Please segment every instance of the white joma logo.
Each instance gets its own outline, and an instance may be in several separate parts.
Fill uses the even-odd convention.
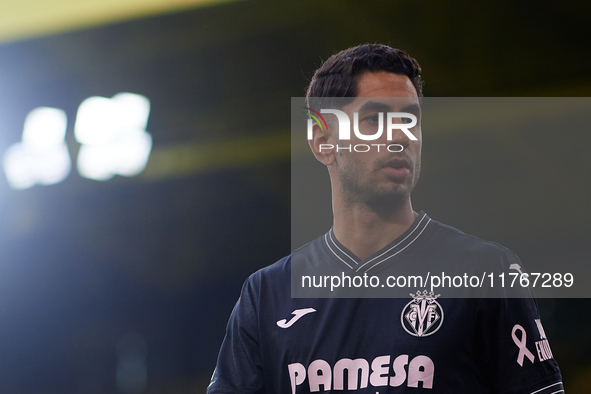
[[[295,322],[305,315],[317,311],[313,308],[306,308],[304,309],[297,309],[292,312],[294,316],[291,320],[287,321],[288,320],[284,319],[277,321],[277,325],[281,328],[288,328],[292,326]]]

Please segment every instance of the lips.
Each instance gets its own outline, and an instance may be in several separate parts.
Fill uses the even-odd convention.
[[[410,171],[410,164],[405,159],[397,158],[389,160],[383,168],[383,171],[391,178],[397,180],[403,180],[409,175]]]
[[[393,158],[386,163],[386,167],[399,168],[405,167],[410,170],[410,166],[408,162],[408,161],[402,158]]]

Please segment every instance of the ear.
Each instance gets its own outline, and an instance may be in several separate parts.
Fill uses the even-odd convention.
[[[335,153],[336,143],[332,133],[328,130],[322,130],[318,124],[314,122],[312,130],[312,139],[308,141],[312,152],[318,161],[329,167],[335,160]]]

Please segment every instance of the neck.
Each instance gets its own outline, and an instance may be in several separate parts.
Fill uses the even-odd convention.
[[[409,196],[399,203],[383,208],[375,208],[362,203],[346,204],[333,201],[333,231],[337,239],[349,250],[362,260],[364,260],[390,243],[405,232],[412,224],[418,215],[412,208]]]

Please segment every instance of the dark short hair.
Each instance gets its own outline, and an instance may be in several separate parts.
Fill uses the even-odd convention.
[[[367,72],[375,72],[384,71],[407,76],[415,87],[418,96],[422,98],[422,89],[423,81],[421,77],[421,68],[416,60],[401,50],[378,44],[365,44],[343,50],[332,56],[323,63],[321,67],[317,69],[308,87],[306,96],[311,107],[315,106],[310,98],[319,97],[356,97],[358,88],[357,83],[360,76]]]

